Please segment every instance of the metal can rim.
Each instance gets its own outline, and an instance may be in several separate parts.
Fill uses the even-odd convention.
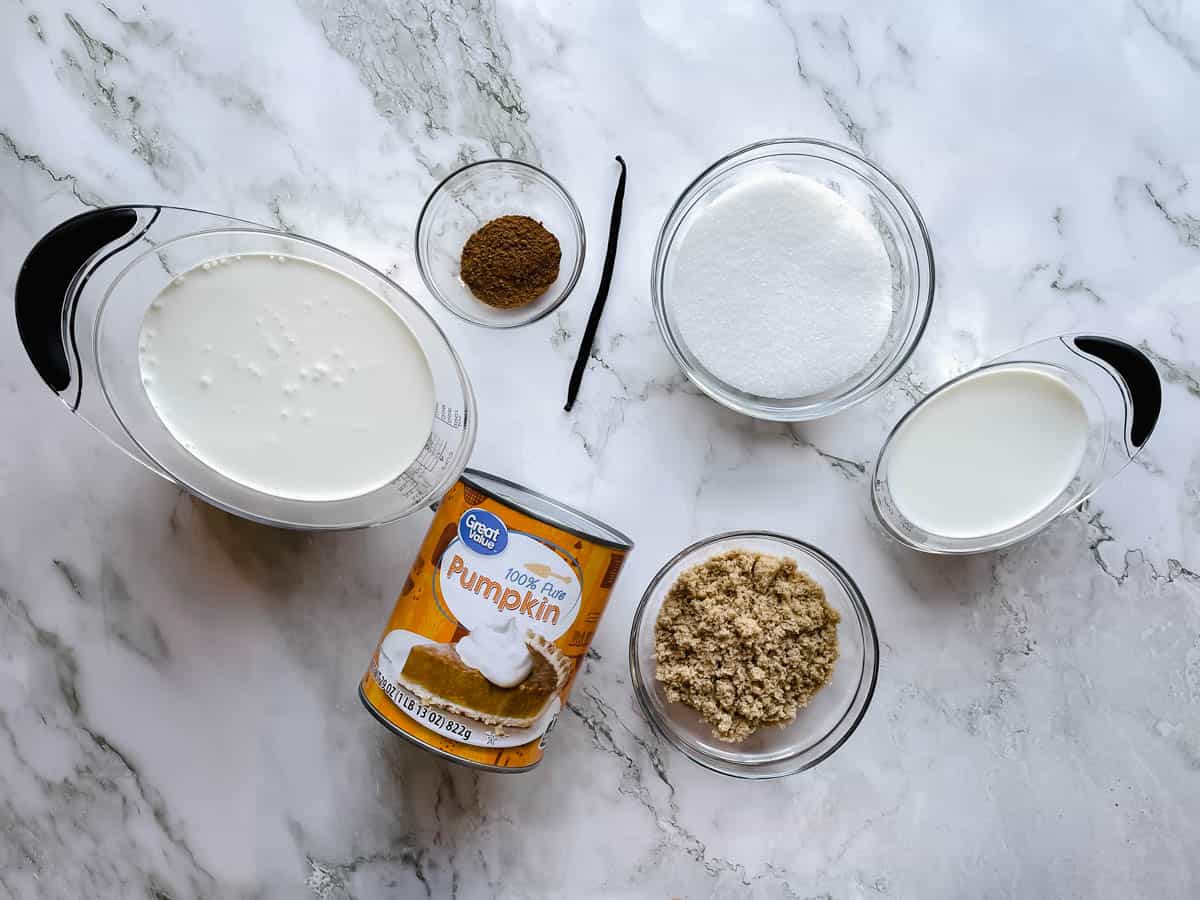
[[[613,549],[628,551],[633,549],[634,543],[628,536],[598,519],[544,494],[513,481],[478,469],[466,468],[459,480],[495,501],[506,505],[540,522],[601,546]],[[587,532],[571,526],[544,513],[530,509],[528,505],[509,497],[499,496],[496,491],[479,482],[472,477],[498,483],[565,512],[595,526],[609,535],[615,536],[615,540]]]

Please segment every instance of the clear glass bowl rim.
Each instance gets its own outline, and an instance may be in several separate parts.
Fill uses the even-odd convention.
[[[473,162],[452,171],[437,184],[427,197],[419,213],[413,235],[414,253],[419,273],[427,289],[443,307],[460,319],[480,327],[503,329],[516,328],[537,322],[556,310],[573,291],[581,275],[586,255],[586,231],[581,213],[574,199],[559,180],[538,166],[521,160],[494,157]],[[510,165],[530,170],[545,179],[553,190],[562,196],[573,222],[579,246],[577,258],[569,278],[554,301],[532,318],[515,320],[510,322],[497,322],[474,318],[459,310],[445,298],[434,282],[421,249],[421,234],[430,206],[450,182],[469,170],[496,164]]]
[[[677,364],[690,381],[705,394],[718,403],[741,414],[765,420],[794,422],[815,420],[840,412],[866,399],[883,388],[909,359],[919,343],[932,311],[935,292],[936,272],[932,243],[923,217],[914,200],[899,182],[858,150],[841,144],[816,138],[790,137],[763,140],[745,145],[720,158],[707,167],[688,184],[676,199],[662,224],[655,245],[651,270],[651,299],[660,334]],[[886,373],[871,390],[861,391],[862,386],[870,381],[869,377],[840,396],[797,410],[768,411],[705,384],[696,376],[693,365],[686,359],[667,325],[665,303],[661,286],[666,270],[668,228],[693,190],[715,171],[731,163],[740,164],[739,159],[766,149],[785,147],[812,148],[846,154],[861,164],[898,193],[917,224],[920,244],[913,247],[919,257],[923,255],[928,271],[928,287],[916,300],[923,308],[909,329],[901,346],[903,350],[885,368]],[[812,155],[830,162],[838,162],[818,152]]]
[[[719,533],[694,542],[671,557],[650,580],[635,610],[629,640],[629,667],[636,697],[645,717],[656,733],[687,758],[706,769],[729,777],[750,780],[766,780],[793,775],[815,767],[838,751],[858,728],[871,704],[877,684],[879,668],[879,642],[873,616],[856,582],[837,561],[819,548],[805,541],[777,532],[758,530],[742,530]],[[863,634],[864,660],[870,650],[872,661],[869,673],[863,672],[852,698],[857,698],[862,691],[863,682],[869,679],[861,707],[848,726],[846,716],[853,708],[853,702],[831,730],[813,743],[819,743],[845,727],[834,743],[815,758],[796,765],[777,769],[777,760],[767,772],[757,766],[721,760],[719,764],[703,752],[685,743],[662,721],[649,700],[647,682],[638,663],[638,637],[651,597],[668,572],[686,557],[718,542],[734,539],[761,539],[777,541],[797,548],[821,561],[839,581],[856,613]]]

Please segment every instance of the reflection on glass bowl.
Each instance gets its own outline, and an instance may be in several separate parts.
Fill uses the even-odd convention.
[[[630,669],[636,695],[650,723],[672,745],[695,762],[714,771],[746,779],[768,779],[792,774],[811,768],[833,754],[856,729],[871,701],[878,673],[879,651],[874,622],[862,594],[847,572],[833,559],[812,544],[771,532],[743,531],[717,535],[689,546],[665,564],[649,584],[635,613],[629,647]],[[787,725],[763,728],[738,745],[716,739],[710,726],[690,707],[668,701],[655,675],[654,634],[658,614],[667,593],[684,569],[734,548],[790,558],[825,590],[826,600],[842,617],[838,629],[839,656],[830,682]]]
[[[813,139],[783,139],[752,144],[714,163],[689,185],[673,206],[661,229],[654,254],[651,289],[654,310],[663,339],[682,370],[704,393],[730,409],[758,418],[781,421],[811,420],[839,412],[869,397],[893,377],[915,349],[930,314],[934,289],[934,264],[931,243],[916,204],[898,183],[869,160],[849,148]],[[680,327],[679,252],[684,237],[710,204],[730,189],[767,173],[784,173],[806,177],[834,191],[877,229],[892,266],[892,321],[879,349],[862,367],[839,384],[811,395],[783,398],[755,395],[723,380],[705,366],[683,338]]]
[[[555,310],[573,290],[582,270],[586,244],[584,226],[578,208],[562,184],[534,165],[514,160],[494,159],[473,163],[449,175],[434,190],[421,210],[416,227],[415,254],[421,277],[434,297],[454,314],[474,324],[494,328],[511,328],[535,322]],[[540,297],[525,305],[511,309],[494,308],[475,297],[460,275],[461,250],[471,235],[488,222],[505,215],[527,216],[538,221],[558,239],[562,254],[558,277]]]

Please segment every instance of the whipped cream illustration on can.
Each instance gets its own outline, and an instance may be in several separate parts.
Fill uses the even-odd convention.
[[[464,664],[479,671],[483,677],[497,687],[514,688],[528,677],[533,667],[533,657],[526,643],[526,636],[519,629],[515,618],[508,618],[503,625],[485,625],[470,632],[455,644],[456,652]]]

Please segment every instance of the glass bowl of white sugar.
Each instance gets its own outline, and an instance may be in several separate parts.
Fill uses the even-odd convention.
[[[815,139],[781,139],[752,144],[714,163],[687,187],[666,218],[655,249],[651,286],[654,309],[666,345],[690,380],[715,401],[743,414],[776,421],[805,421],[833,414],[864,400],[891,379],[914,351],[930,314],[934,289],[934,260],[927,230],[915,203],[898,183],[873,163],[851,149]]]

